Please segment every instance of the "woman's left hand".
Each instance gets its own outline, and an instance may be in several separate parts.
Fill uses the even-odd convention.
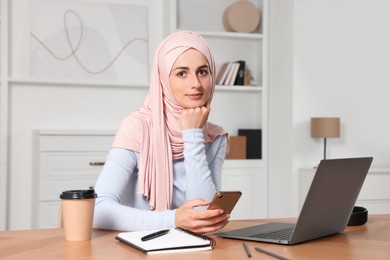
[[[208,101],[205,106],[193,108],[183,109],[181,115],[181,124],[182,130],[186,129],[203,128],[208,119],[208,118],[210,111],[210,104]]]

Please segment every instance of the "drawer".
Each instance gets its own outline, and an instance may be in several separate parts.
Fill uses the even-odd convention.
[[[37,141],[39,144],[39,150],[42,151],[64,151],[64,152],[68,151],[72,152],[81,151],[103,151],[107,152],[110,148],[112,144],[114,138],[114,134],[110,135],[47,135],[39,136]]]
[[[70,190],[87,189],[92,186],[94,186],[96,182],[98,177],[98,172],[95,176],[77,176],[77,179],[73,176],[67,177],[41,177],[40,182],[40,188],[39,192],[40,196],[39,201],[60,201],[59,197],[62,192],[66,190]]]
[[[63,176],[76,175],[74,176],[83,175],[94,175],[99,174],[101,170],[108,152],[70,152],[66,153],[62,152],[41,152],[40,155],[40,172],[39,170],[41,176]]]

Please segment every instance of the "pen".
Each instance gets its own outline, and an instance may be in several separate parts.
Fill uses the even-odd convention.
[[[248,258],[252,257],[251,253],[248,247],[244,241],[243,244],[243,245],[248,257],[250,257]]]
[[[145,242],[146,241],[162,236],[166,234],[171,230],[168,229],[166,230],[164,230],[158,231],[154,233],[149,234],[141,238],[141,240]]]
[[[268,251],[258,247],[255,247],[255,251],[256,250],[263,253],[271,256],[281,260],[289,260],[288,258],[284,257]]]

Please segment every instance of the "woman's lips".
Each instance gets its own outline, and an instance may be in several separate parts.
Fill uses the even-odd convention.
[[[187,97],[191,98],[189,99],[197,100],[201,98],[202,97],[202,93],[195,93],[193,94],[187,94]]]

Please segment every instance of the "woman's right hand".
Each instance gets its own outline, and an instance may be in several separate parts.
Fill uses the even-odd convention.
[[[228,224],[230,215],[224,213],[223,209],[203,210],[195,210],[194,207],[202,206],[206,206],[211,203],[202,199],[189,200],[176,210],[175,221],[176,226],[189,230],[193,232],[201,234],[208,233],[212,233],[217,231],[222,228]]]
[[[181,124],[182,130],[186,129],[203,128],[208,119],[208,117],[210,113],[210,104],[209,102],[205,104],[205,106],[193,108],[183,109],[181,113]]]

